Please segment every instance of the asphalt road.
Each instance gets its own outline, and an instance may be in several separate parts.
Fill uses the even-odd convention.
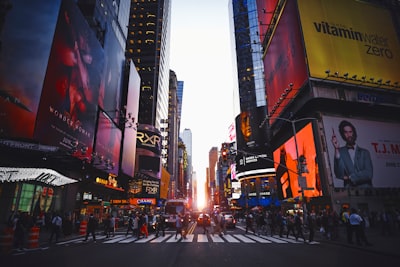
[[[296,241],[293,237],[286,238],[259,236],[252,234],[245,234],[243,223],[235,229],[228,229],[226,234],[221,237],[212,234],[204,235],[202,227],[194,226],[187,239],[176,238],[173,229],[166,231],[166,237],[156,237],[151,234],[148,238],[138,240],[126,235],[122,228],[113,238],[106,238],[100,234],[97,235],[97,242],[92,241],[82,242],[82,236],[72,236],[57,243],[49,245],[41,245],[40,248],[21,251],[14,251],[9,254],[0,254],[0,266],[10,267],[27,266],[53,267],[108,266],[161,266],[182,267],[227,266],[231,267],[258,266],[305,266],[309,267],[318,266],[336,267],[355,266],[376,266],[393,263],[397,266],[400,261],[400,255],[383,254],[378,251],[341,245],[333,242],[318,241],[313,244],[304,243],[303,240]]]

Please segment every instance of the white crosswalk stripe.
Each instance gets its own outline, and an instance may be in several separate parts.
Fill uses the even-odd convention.
[[[175,239],[175,233],[166,233],[165,236],[160,236],[156,237],[155,234],[150,234],[147,238],[143,238],[138,239],[129,234],[129,236],[118,234],[114,237],[107,238],[103,235],[96,236],[97,243],[110,244],[127,244],[150,243],[246,243],[250,244],[254,243],[271,244],[275,243],[276,244],[300,244],[304,243],[302,239],[297,241],[292,237],[287,238],[276,235],[272,236],[268,236],[248,234],[225,234],[220,236],[211,234],[188,234],[185,239],[179,235]],[[78,238],[57,243],[57,245],[66,245],[83,243],[84,238],[80,237]],[[319,242],[312,242],[313,245],[319,244]],[[90,243],[90,239],[88,243]]]

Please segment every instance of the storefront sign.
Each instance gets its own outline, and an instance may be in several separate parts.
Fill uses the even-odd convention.
[[[155,205],[156,203],[156,199],[154,198],[131,198],[130,200],[130,204],[135,205]]]

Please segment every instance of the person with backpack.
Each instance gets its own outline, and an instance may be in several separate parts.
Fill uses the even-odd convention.
[[[94,243],[95,241],[96,243],[96,233],[95,233],[97,226],[97,221],[93,214],[90,214],[90,216],[88,220],[87,229],[86,235],[84,241],[85,242],[87,241],[90,234],[92,235]]]

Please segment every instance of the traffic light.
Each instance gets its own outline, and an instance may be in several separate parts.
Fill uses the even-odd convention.
[[[309,171],[307,167],[307,164],[306,159],[304,155],[302,155],[299,157],[299,161],[300,165],[299,164],[300,171],[299,169],[300,174],[305,173],[309,173]]]
[[[222,150],[222,157],[223,161],[226,161],[228,157],[228,153],[227,149],[223,149],[225,150]]]

